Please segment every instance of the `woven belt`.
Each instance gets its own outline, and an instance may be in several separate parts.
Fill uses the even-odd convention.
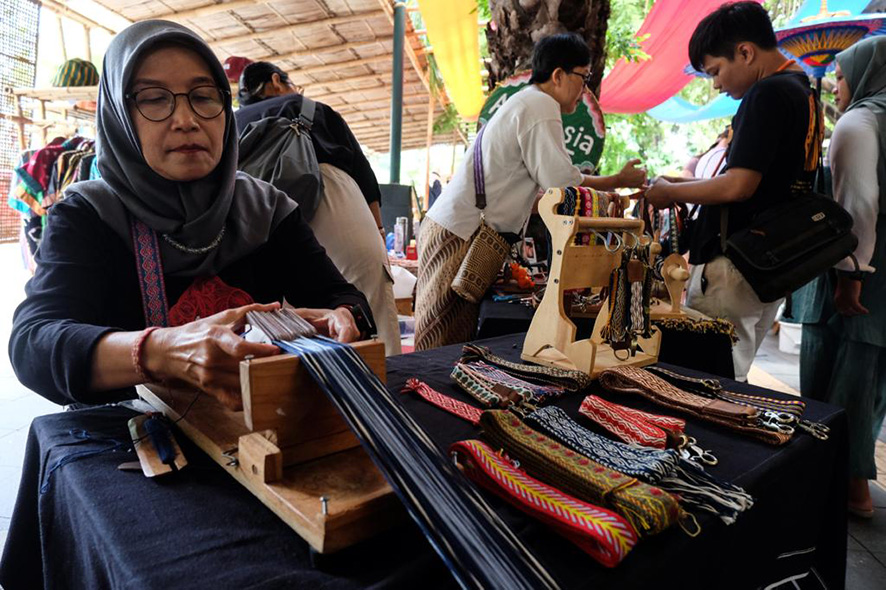
[[[716,514],[727,524],[734,522],[738,514],[753,505],[753,499],[743,489],[710,476],[700,467],[683,458],[676,450],[662,450],[625,444],[610,440],[586,429],[571,419],[560,407],[547,407],[538,410],[527,416],[526,423],[579,453],[605,466],[662,488],[680,498],[680,502],[690,507]]]
[[[686,413],[699,419],[718,424],[770,444],[780,445],[790,440],[790,434],[767,429],[761,426],[761,413],[755,408],[739,405],[718,399],[711,399],[681,390],[648,371],[639,368],[623,366],[604,370],[599,376],[600,384],[609,391],[637,394],[661,406]]]
[[[761,413],[763,426],[768,429],[780,431],[790,435],[796,428],[822,440],[828,440],[829,427],[823,424],[802,419],[806,404],[802,399],[791,399],[785,400],[763,395],[755,395],[725,390],[717,379],[705,378],[694,378],[679,374],[660,367],[652,366],[645,369],[653,372],[673,385],[712,399],[718,399],[758,409]]]
[[[685,421],[678,418],[655,415],[609,402],[597,396],[589,395],[582,402],[578,411],[626,443],[661,449],[677,446],[685,429]]]
[[[495,355],[487,348],[474,344],[466,344],[463,348],[461,358],[459,362],[463,363],[481,360],[490,365],[495,366],[511,375],[533,383],[552,385],[557,385],[572,393],[585,389],[591,384],[591,378],[585,372],[511,362]]]
[[[411,391],[416,393],[430,403],[445,411],[462,418],[470,422],[475,425],[479,425],[479,421],[482,410],[436,391],[425,383],[415,378],[409,378],[402,391],[403,393]]]
[[[511,413],[499,410],[490,410],[483,413],[480,421],[486,438],[496,447],[505,449],[508,454],[519,461],[529,474],[585,501],[611,508],[629,521],[641,536],[658,533],[675,523],[681,513],[676,499],[662,489],[650,486],[633,478],[607,468],[566,448],[552,439],[529,428]]]
[[[450,451],[469,479],[505,500],[522,511],[550,526],[606,567],[615,567],[637,543],[637,535],[629,523],[619,515],[568,495],[530,476],[518,469],[483,442],[476,440],[456,442],[450,447]]]

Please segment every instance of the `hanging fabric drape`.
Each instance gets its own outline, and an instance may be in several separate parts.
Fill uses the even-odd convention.
[[[693,31],[702,19],[722,4],[724,0],[657,0],[636,34],[639,39],[649,34],[649,38],[641,43],[641,47],[651,58],[636,62],[620,60],[602,81],[600,104],[605,113],[638,113],[646,111],[664,102],[684,87],[693,77],[683,71],[689,62],[688,43]]]

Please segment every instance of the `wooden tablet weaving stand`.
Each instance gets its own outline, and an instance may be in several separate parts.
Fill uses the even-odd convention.
[[[176,423],[186,435],[310,544],[317,552],[326,553],[337,551],[374,535],[397,523],[404,513],[392,490],[338,412],[295,355],[281,355],[244,361],[239,365],[244,411],[230,411],[210,395],[152,385],[138,387],[138,394]],[[351,345],[381,380],[385,380],[384,343],[372,340]]]
[[[539,202],[538,210],[552,236],[552,266],[545,294],[534,316],[524,343],[521,359],[548,366],[580,370],[594,376],[607,368],[620,365],[646,366],[657,361],[661,337],[660,331],[653,326],[650,338],[639,338],[636,354],[620,360],[610,345],[605,342],[601,333],[609,318],[608,305],[605,301],[595,323],[590,339],[575,341],[576,327],[564,310],[564,294],[565,290],[603,287],[608,285],[611,272],[620,265],[623,245],[634,236],[641,236],[643,232],[642,220],[557,214],[557,208],[564,200],[563,190],[550,188]],[[621,242],[614,250],[592,239],[589,244],[575,244],[575,234],[590,231],[620,233]]]

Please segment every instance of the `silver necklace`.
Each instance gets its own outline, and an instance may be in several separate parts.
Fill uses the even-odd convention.
[[[197,248],[193,248],[176,241],[167,234],[161,234],[165,241],[178,250],[191,254],[203,254],[212,250],[218,246],[224,236],[225,230],[225,226],[223,225],[218,235],[206,246]]]

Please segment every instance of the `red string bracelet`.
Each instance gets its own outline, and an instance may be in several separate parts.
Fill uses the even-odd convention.
[[[142,331],[139,337],[132,346],[131,355],[133,366],[141,384],[155,381],[149,376],[142,363],[142,352],[143,346],[150,334],[160,326],[151,326]]]

